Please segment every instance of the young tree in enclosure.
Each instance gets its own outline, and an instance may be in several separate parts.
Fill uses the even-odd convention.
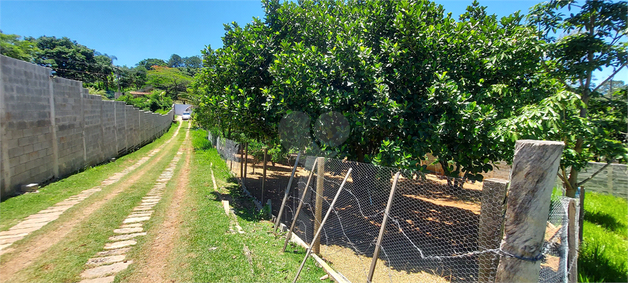
[[[331,111],[341,112],[350,123],[351,133],[345,144],[334,150],[352,160],[375,162],[384,165],[417,168],[419,159],[431,152],[451,176],[463,175],[471,179],[482,179],[481,173],[492,169],[491,163],[503,159],[504,151],[493,132],[497,121],[508,117],[524,105],[538,102],[548,95],[538,74],[541,52],[535,29],[521,24],[523,18],[518,13],[501,19],[485,13],[485,8],[474,3],[458,21],[445,13],[443,6],[427,1],[305,1],[295,2],[263,1],[267,17],[241,27],[236,24],[227,25],[222,48],[217,50],[209,48],[204,52],[204,67],[194,83],[198,118],[209,126],[219,126],[226,132],[241,133],[248,137],[279,144],[278,121],[290,111],[302,111],[309,115],[313,124],[321,114]]]
[[[590,178],[579,180],[578,173],[592,159],[610,163],[618,161],[625,162],[628,157],[625,132],[627,127],[626,106],[626,89],[619,88],[613,92],[603,88],[628,62],[627,41],[626,43],[628,4],[624,1],[616,2],[595,0],[582,3],[574,1],[559,1],[555,0],[534,6],[529,17],[530,23],[538,27],[539,31],[546,43],[543,46],[545,53],[543,64],[545,75],[555,83],[556,94],[549,97],[536,104],[524,107],[517,117],[505,121],[504,131],[513,134],[512,138],[532,138],[564,141],[566,145],[561,161],[559,176],[563,182],[567,196],[574,197],[577,188],[585,184]],[[595,72],[603,68],[612,70],[611,76],[596,79]],[[566,8],[569,15],[562,14]]]

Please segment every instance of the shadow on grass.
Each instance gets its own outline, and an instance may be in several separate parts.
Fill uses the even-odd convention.
[[[621,223],[614,217],[608,214],[600,212],[588,212],[584,214],[584,220],[597,224],[601,226],[606,229],[610,230],[619,234],[620,235],[626,236],[627,227]]]
[[[587,280],[583,280],[582,276],[579,281],[598,282],[628,282],[628,271],[624,268],[619,267],[611,262],[604,254],[604,246],[599,243],[595,243],[590,247],[584,246],[579,255],[578,264],[578,274],[586,274]]]

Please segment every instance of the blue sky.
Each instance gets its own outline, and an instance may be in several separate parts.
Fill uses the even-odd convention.
[[[1,0],[0,5],[0,28],[4,33],[38,37],[44,35],[61,37],[65,36],[102,53],[117,56],[115,64],[133,66],[144,58],[158,58],[167,60],[173,52],[183,57],[197,55],[207,45],[217,48],[222,46],[221,38],[224,34],[223,24],[235,21],[241,25],[251,22],[253,17],[263,18],[264,14],[260,0],[240,1],[11,1]],[[535,0],[480,0],[480,4],[487,7],[489,13],[504,16],[519,10],[526,13],[531,6],[543,1]],[[447,12],[451,12],[456,16],[464,12],[466,7],[474,0],[442,0],[437,2],[443,5]],[[628,71],[624,70],[618,79],[628,80]]]

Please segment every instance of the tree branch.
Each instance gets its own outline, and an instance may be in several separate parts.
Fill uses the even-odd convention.
[[[573,190],[573,188],[569,182],[569,181],[566,175],[565,168],[561,166],[561,171],[563,176],[560,178],[562,179],[564,184],[566,185],[566,189],[569,190]]]
[[[596,92],[602,85],[612,78],[624,67],[628,65],[628,63],[625,63],[622,65],[617,69],[608,77],[594,89],[593,88],[592,92]]]
[[[582,186],[584,184],[589,181],[609,166],[612,165],[610,164],[616,160],[617,159],[613,159],[607,162],[609,163],[606,164],[601,168],[593,174],[581,182],[577,184],[578,187]]]

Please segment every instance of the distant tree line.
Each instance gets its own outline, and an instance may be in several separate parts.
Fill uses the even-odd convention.
[[[173,100],[179,99],[179,95],[187,93],[187,88],[191,82],[193,77],[202,67],[202,60],[200,56],[182,57],[173,53],[168,61],[154,58],[145,59],[137,63],[135,67],[117,66],[113,62],[118,59],[115,56],[101,53],[66,37],[42,36],[38,38],[21,36],[12,34],[5,34],[0,31],[0,53],[6,56],[52,68],[56,76],[81,81],[94,94],[99,94],[112,100],[116,91],[124,92],[133,91],[156,92],[146,97],[121,98],[124,100],[141,108],[154,110],[157,105],[170,107]],[[170,101],[163,101],[166,96]]]

